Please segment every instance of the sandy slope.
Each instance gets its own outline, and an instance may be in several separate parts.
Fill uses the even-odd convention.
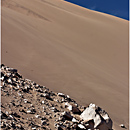
[[[124,123],[128,129],[128,21],[109,15],[88,10],[66,2],[59,0],[2,0],[2,62],[8,66],[18,69],[25,77],[35,81],[40,84],[44,84],[53,91],[64,92],[72,97],[81,104],[86,105],[92,102],[106,110],[114,121],[114,128],[119,129],[118,124]]]

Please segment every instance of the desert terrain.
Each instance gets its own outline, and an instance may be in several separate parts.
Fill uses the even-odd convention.
[[[116,130],[120,130],[120,124],[124,124],[128,130],[128,92],[129,88],[128,85],[128,37],[128,21],[123,19],[106,14],[86,9],[73,4],[60,0],[2,0],[2,12],[1,16],[2,24],[1,30],[2,34],[2,40],[1,44],[2,48],[2,63],[10,67],[18,69],[21,74],[26,78],[34,81],[41,85],[45,85],[51,90],[55,92],[61,92],[69,95],[80,104],[86,106],[91,103],[94,103],[107,111],[113,121],[113,128]]]

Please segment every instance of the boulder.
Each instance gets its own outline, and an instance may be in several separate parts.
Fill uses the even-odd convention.
[[[93,120],[94,122],[94,128],[96,129],[103,130],[107,130],[112,129],[112,121],[107,113],[108,112],[106,112],[99,107],[94,104],[91,103],[82,113],[80,116],[82,120],[83,118],[84,122],[87,122]]]

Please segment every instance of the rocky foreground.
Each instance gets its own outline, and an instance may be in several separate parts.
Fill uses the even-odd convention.
[[[2,64],[1,67],[1,129],[6,130],[10,129],[27,130],[33,129],[34,130],[39,130],[43,129],[48,130],[52,130],[56,129],[61,130],[80,130],[84,129],[89,130],[112,130],[112,121],[107,113],[99,107],[94,104],[91,103],[90,105],[86,107],[78,105],[73,99],[71,99],[69,95],[66,95],[62,93],[57,93],[50,91],[49,90],[49,89],[44,86],[39,85],[36,83],[28,79],[24,79],[21,74],[18,73],[16,69],[10,68]]]

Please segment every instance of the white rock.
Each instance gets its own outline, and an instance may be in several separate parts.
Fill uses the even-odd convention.
[[[80,122],[74,118],[73,117],[72,122],[76,123]]]
[[[8,83],[12,83],[12,80],[10,79],[8,79]]]
[[[78,127],[81,129],[86,129],[82,124],[78,124]]]
[[[26,99],[24,99],[24,103],[27,103],[29,101]]]
[[[105,130],[112,129],[112,121],[106,112],[99,107],[94,104],[91,103],[83,112],[80,116],[82,120],[83,119],[86,123],[87,122],[91,120],[95,121],[94,122],[94,128],[97,128],[101,130]]]
[[[31,112],[31,110],[27,110],[27,113],[30,114]]]
[[[72,105],[70,105],[66,108],[71,111],[72,111]]]
[[[64,105],[64,107],[69,107],[70,104],[67,102],[65,102]]]
[[[13,119],[13,116],[11,115],[8,116],[12,119]]]
[[[80,111],[77,107],[73,105],[73,106],[69,104],[66,104],[69,106],[66,108],[74,113],[80,113]]]
[[[35,115],[36,118],[39,118],[41,116],[39,115]]]
[[[126,128],[124,124],[120,124],[120,127],[125,128]]]
[[[20,96],[22,96],[22,94],[20,93],[16,93]]]
[[[65,96],[68,98],[70,98],[70,96],[68,95]]]
[[[44,102],[46,101],[42,101],[42,104],[46,103]]]
[[[2,82],[4,79],[4,77],[3,75],[0,79],[1,79]]]
[[[58,93],[58,96],[64,97],[65,95],[66,94],[60,93]]]

